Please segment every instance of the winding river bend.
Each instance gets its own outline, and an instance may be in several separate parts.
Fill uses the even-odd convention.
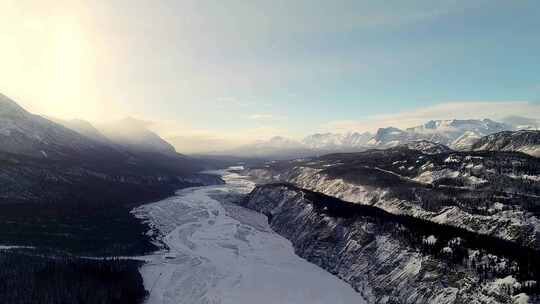
[[[264,215],[241,207],[230,202],[230,198],[245,195],[253,189],[254,184],[232,170],[215,171],[227,182],[223,185],[189,188],[178,191],[175,196],[161,201],[141,206],[133,211],[136,216],[149,223],[152,228],[154,238],[161,241],[168,247],[164,250],[146,258],[147,263],[140,269],[146,288],[150,293],[147,303],[231,304],[304,303],[364,303],[364,299],[347,284],[316,266],[296,256],[291,243],[271,230]]]

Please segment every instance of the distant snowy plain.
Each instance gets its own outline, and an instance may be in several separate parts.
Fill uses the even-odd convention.
[[[145,205],[132,211],[136,216],[150,224],[155,238],[162,241],[168,248],[145,259],[147,263],[140,269],[146,289],[149,290],[148,304],[182,303],[197,304],[276,304],[289,303],[300,304],[305,303],[316,304],[331,303],[336,304],[365,303],[364,299],[347,284],[320,268],[295,255],[291,242],[271,231],[266,216],[230,203],[224,198],[249,193],[255,185],[233,171],[215,171],[227,181],[225,185],[190,188],[178,191],[175,196],[158,202]]]

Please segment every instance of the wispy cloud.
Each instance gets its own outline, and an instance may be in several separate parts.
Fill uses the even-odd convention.
[[[231,96],[222,96],[224,97],[220,97],[216,98],[216,103],[219,109],[220,108],[226,108],[233,107],[246,108],[254,106],[259,105],[256,101],[250,99],[248,100],[243,99]],[[265,104],[260,104],[262,105],[267,105]]]
[[[281,116],[272,114],[263,113],[259,113],[257,114],[253,114],[249,116],[249,119],[254,120],[264,120],[269,121],[282,120],[286,118],[285,116]]]
[[[342,132],[354,130],[357,131],[375,131],[377,128],[391,126],[402,128],[410,127],[422,124],[429,120],[446,119],[480,119],[485,118],[498,119],[512,115],[536,118],[540,116],[540,104],[533,103],[525,101],[505,101],[501,102],[479,101],[458,101],[454,102],[449,102],[405,112],[388,114],[373,115],[360,120],[351,120],[333,121],[323,125],[322,129],[326,131],[336,132],[337,131]]]
[[[235,103],[237,102],[237,98],[236,97],[226,96],[222,96],[215,99],[220,103]]]

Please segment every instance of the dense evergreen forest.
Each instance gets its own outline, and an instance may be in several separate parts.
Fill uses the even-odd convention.
[[[148,228],[131,214],[129,208],[122,206],[104,206],[97,208],[92,206],[68,207],[59,205],[39,206],[31,204],[0,204],[0,239],[2,245],[33,246],[42,250],[57,251],[75,255],[96,256],[117,256],[142,255],[153,251],[157,249],[145,234]]]
[[[128,260],[94,260],[56,256],[39,256],[32,253],[4,251],[0,251],[0,303],[19,304],[69,304],[142,303],[146,295],[141,277],[138,272],[139,262]]]
[[[141,262],[125,260],[96,260],[76,258],[82,256],[129,256],[146,254],[157,249],[145,234],[149,228],[129,213],[131,209],[140,204],[160,199],[172,194],[172,186],[147,190],[143,193],[119,189],[94,193],[84,192],[64,200],[46,203],[31,203],[2,201],[0,205],[0,244],[35,247],[24,251],[0,250],[0,303],[19,304],[121,304],[142,303],[146,295],[141,275],[138,271]]]
[[[23,203],[8,203],[0,204],[0,244],[35,247],[24,251],[0,250],[0,303],[19,304],[85,304],[142,303],[146,295],[145,289],[138,268],[141,262],[115,259],[101,260],[76,258],[82,256],[130,256],[147,254],[158,249],[145,234],[149,228],[129,213],[133,207],[146,201],[153,201],[170,194],[169,189],[164,190],[144,197],[137,197],[128,193],[124,196],[130,196],[116,202],[106,196],[98,197],[94,195],[94,204],[79,200],[47,204]]]

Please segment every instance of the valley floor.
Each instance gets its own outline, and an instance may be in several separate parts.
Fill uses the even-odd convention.
[[[154,203],[141,206],[132,211],[135,215],[149,223],[155,240],[163,242],[167,248],[149,257],[150,261],[140,268],[146,289],[150,292],[147,302],[151,304],[158,303],[229,303],[233,304],[252,303],[264,304],[269,303],[365,303],[364,299],[347,284],[329,273],[297,256],[290,242],[272,231],[265,216],[230,203],[228,198],[246,194],[252,190],[255,185],[236,173],[229,171],[221,171],[226,185],[191,188],[178,191],[176,196]]]

